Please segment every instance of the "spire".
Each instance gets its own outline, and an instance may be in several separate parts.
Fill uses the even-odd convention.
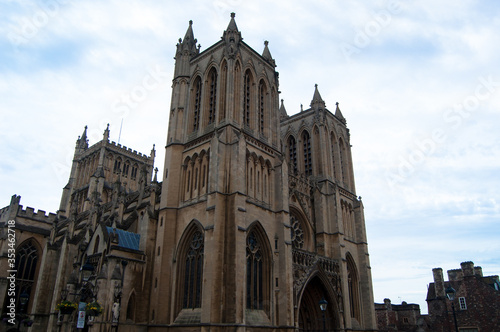
[[[322,98],[319,92],[318,88],[318,84],[315,84],[315,91],[310,106],[317,109],[321,107],[324,108],[326,107],[325,103]]]
[[[229,58],[234,58],[238,50],[240,42],[242,39],[241,34],[238,30],[235,20],[235,13],[231,13],[231,19],[229,24],[227,28],[224,32],[222,38],[226,45],[224,50],[226,54]]]
[[[153,183],[157,183],[158,182],[157,177],[158,169],[159,168],[155,167],[154,172],[154,176]]]
[[[199,53],[199,50],[196,45],[197,41],[197,39],[195,39],[192,26],[193,22],[194,21],[190,20],[189,25],[183,40],[179,38],[179,44],[177,44],[177,55],[184,54],[186,54],[190,56],[193,56]]]
[[[233,11],[230,15],[231,19],[229,24],[226,30],[227,32],[231,31],[232,32],[238,32],[238,29],[234,17],[235,19],[235,14]]]
[[[153,145],[150,156],[151,158],[152,156],[153,160],[156,155],[155,144],[153,144]]]
[[[346,120],[343,115],[339,107],[339,103],[337,101],[336,104],[336,108],[335,115],[339,120],[345,124],[346,122]]]
[[[110,131],[109,128],[109,124],[108,122],[107,127],[104,131],[103,136],[103,141],[105,141],[105,142],[109,140]]]
[[[272,57],[268,47],[269,42],[268,41],[264,41],[264,46],[265,44],[264,50],[262,56],[262,57],[275,67],[276,67],[275,61]]]
[[[79,136],[76,143],[77,147],[77,148],[84,149],[88,149],[87,129],[89,127],[85,126],[84,130],[81,136]]]
[[[280,116],[280,120],[282,120],[286,118],[288,118],[288,116],[284,105],[284,101],[285,100],[281,99],[281,105],[279,111]]]

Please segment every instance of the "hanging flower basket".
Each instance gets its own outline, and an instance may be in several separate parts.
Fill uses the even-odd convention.
[[[86,314],[90,316],[98,316],[102,313],[103,309],[101,305],[97,302],[96,302],[87,303],[87,304],[85,308]]]
[[[56,305],[56,310],[60,311],[61,314],[70,314],[75,310],[76,310],[78,306],[77,303],[74,303],[70,301],[65,300]]]

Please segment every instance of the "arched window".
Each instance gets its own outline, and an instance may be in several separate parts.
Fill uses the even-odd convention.
[[[333,132],[331,134],[331,139],[330,143],[331,149],[332,167],[332,175],[334,179],[337,178],[336,165],[336,158],[337,160],[336,153],[336,141]]]
[[[304,168],[304,172],[306,176],[312,175],[312,163],[311,146],[311,142],[309,133],[306,131],[304,131],[302,136],[303,142],[303,150]]]
[[[266,94],[266,87],[262,79],[259,83],[259,98],[258,96],[259,104],[259,131],[261,135],[264,135],[265,121],[265,114]]]
[[[251,73],[248,69],[245,73],[244,78],[244,82],[243,92],[244,96],[243,103],[243,124],[246,126],[250,127],[251,125],[251,95],[252,85],[252,83],[253,85]]]
[[[340,157],[341,169],[342,175],[341,173],[341,178],[345,186],[349,186],[348,164],[348,160],[346,152],[346,148],[344,143],[341,138],[340,140],[339,138],[339,153]]]
[[[17,250],[16,255],[15,270],[17,271],[16,288],[16,303],[19,303],[19,298],[20,294],[25,293],[31,297],[31,293],[35,280],[35,276],[37,269],[37,265],[39,257],[38,251],[35,245],[31,239],[20,246]]]
[[[347,254],[347,270],[349,299],[349,303],[350,307],[351,317],[357,319],[359,322],[360,316],[359,290],[359,284],[356,266],[351,256]]]
[[[263,309],[263,253],[257,236],[253,230],[247,237],[247,309]]]
[[[209,87],[208,100],[208,124],[215,122],[216,107],[217,97],[217,73],[214,67],[212,69],[209,74],[209,78],[208,83]]]
[[[202,78],[198,77],[195,81],[194,86],[192,91],[193,95],[192,99],[193,105],[193,127],[192,125],[193,131],[197,131],[199,128],[200,117],[201,107],[201,98],[202,86],[201,79]]]
[[[288,141],[289,151],[289,157],[290,163],[292,167],[293,173],[297,173],[297,147],[295,138],[292,136],[290,136]]]
[[[221,68],[222,73],[221,74],[220,90],[219,97],[220,102],[219,103],[220,107],[219,112],[219,122],[226,118],[226,111],[227,107],[226,105],[227,83],[227,76],[228,72],[227,63],[224,61]]]
[[[190,236],[188,244],[189,245],[184,258],[184,274],[183,297],[182,308],[201,308],[201,302],[202,287],[203,271],[204,243],[204,237],[201,231],[197,230]]]

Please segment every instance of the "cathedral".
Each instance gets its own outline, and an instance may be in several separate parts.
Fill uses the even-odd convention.
[[[13,315],[16,323],[33,326],[27,331],[371,331],[376,329],[372,283],[362,200],[356,195],[349,130],[338,104],[330,112],[315,85],[310,107],[289,116],[279,95],[279,76],[267,41],[261,54],[245,43],[233,13],[220,41],[200,52],[191,21],[184,36],[176,46],[163,175],[154,166],[156,149],[145,155],[110,140],[110,129],[105,130],[101,141],[89,144],[86,127],[77,140],[69,179],[62,192],[59,211],[52,213],[21,206],[19,195],[12,196],[10,204],[0,210],[0,296],[4,321]],[[15,249],[10,235],[15,231]],[[15,267],[9,259],[15,252]],[[14,314],[10,303],[17,303]]]

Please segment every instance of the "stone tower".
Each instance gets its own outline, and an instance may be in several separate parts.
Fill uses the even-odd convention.
[[[261,55],[244,43],[232,13],[230,22],[220,41],[202,52],[197,48],[191,21],[184,39],[180,39],[177,48],[157,236],[157,255],[154,264],[151,320],[157,325],[183,330],[189,326],[196,331],[210,325],[210,330],[309,330],[321,329],[322,317],[318,302],[324,298],[328,303],[324,324],[330,330],[373,330],[375,326],[372,288],[362,204],[355,194],[348,128],[337,104],[335,115],[329,112],[316,87],[310,109],[289,118],[283,105],[279,105],[278,73],[266,41]]]
[[[292,297],[291,253],[288,223],[287,197],[282,195],[288,188],[285,165],[280,150],[278,104],[278,78],[274,62],[266,45],[261,56],[243,42],[233,16],[220,41],[202,53],[197,49],[191,22],[184,38],[177,47],[162,193],[159,216],[160,221],[157,242],[159,255],[155,262],[154,277],[158,287],[151,300],[154,307],[163,309],[154,313],[158,324],[183,324],[187,322],[220,326],[243,326],[250,325],[293,326],[293,303],[287,300]]]

